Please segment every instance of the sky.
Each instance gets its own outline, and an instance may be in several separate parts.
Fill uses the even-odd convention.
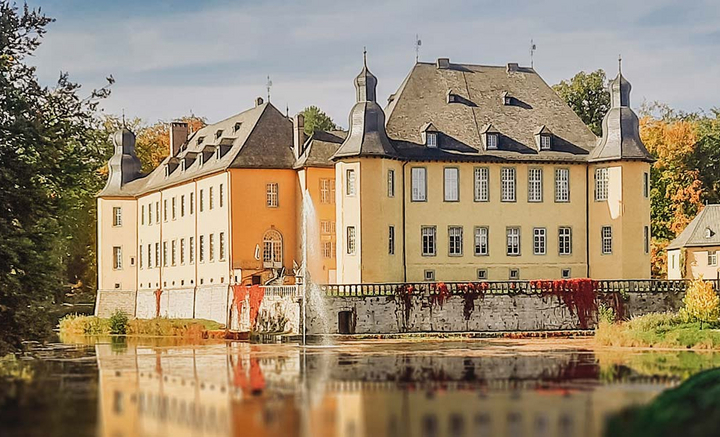
[[[266,97],[267,75],[272,79],[271,102],[279,109],[294,114],[312,104],[326,111],[339,126],[348,127],[347,117],[354,102],[353,79],[361,69],[363,47],[367,47],[369,68],[378,78],[378,99],[383,106],[389,94],[395,92],[415,62],[415,34],[421,38],[420,61],[433,62],[440,57],[448,57],[452,62],[502,66],[509,62],[530,65],[530,39],[538,46],[534,56],[535,70],[551,85],[580,72],[603,69],[612,77],[616,76],[618,55],[622,55],[624,76],[633,84],[632,106],[636,108],[644,101],[659,101],[687,111],[720,107],[720,0],[653,1],[615,0],[595,1],[573,0],[528,1],[412,0],[253,0],[178,0],[27,0],[31,7],[38,7],[55,20],[30,63],[37,65],[40,81],[51,86],[63,70],[87,92],[105,84],[105,77],[112,74],[116,80],[110,97],[101,105],[106,113],[138,117],[149,123],[194,114],[215,122],[252,107],[257,96]]]

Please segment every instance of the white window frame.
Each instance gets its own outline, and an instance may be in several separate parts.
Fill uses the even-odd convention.
[[[501,202],[516,202],[516,167],[503,167],[501,170]]]
[[[543,202],[543,169],[539,167],[529,167],[528,170],[528,202]]]
[[[171,200],[171,212],[172,220],[176,220],[177,216],[177,203],[176,196],[173,196]]]
[[[326,178],[322,178],[320,181],[320,203],[325,204],[335,204],[335,179]]]
[[[189,236],[188,254],[189,264],[194,264],[195,260],[195,240],[193,236],[191,236],[190,238]]]
[[[421,226],[421,250],[422,256],[436,256],[437,252],[437,226]]]
[[[547,232],[546,228],[542,227],[537,227],[533,229],[533,255],[545,255],[547,252]]]
[[[199,239],[199,254],[198,258],[200,263],[204,263],[205,261],[205,236],[200,234]]]
[[[488,274],[487,269],[483,268],[479,268],[476,272],[477,278],[479,280],[487,280],[488,276]]]
[[[346,231],[346,253],[349,255],[355,255],[357,247],[356,246],[356,230],[355,226],[347,226]]]
[[[166,222],[168,221],[168,201],[169,200],[165,199],[163,201],[163,221]]]
[[[411,167],[411,202],[427,202],[427,167]]]
[[[708,250],[710,251],[707,252],[708,266],[717,266],[718,263],[717,258],[717,251],[713,250],[713,251]]]
[[[643,176],[643,194],[644,198],[649,198],[650,188],[650,180],[649,173],[644,171]]]
[[[141,205],[141,225],[144,225],[145,223],[145,205]]]
[[[177,264],[177,241],[178,240],[174,239],[171,242],[171,262],[172,266],[176,266]]]
[[[218,241],[219,249],[219,260],[221,261],[225,261],[226,252],[225,241],[225,233],[220,231],[219,236],[219,243]]]
[[[555,168],[555,202],[561,203],[570,202],[570,186],[569,182],[570,176],[570,172],[569,168]]]
[[[510,268],[509,271],[509,277],[508,275],[509,280],[514,281],[520,280],[520,272],[519,268]]]
[[[200,189],[199,192],[199,212],[203,212],[204,210],[204,189]]]
[[[113,270],[122,270],[123,268],[123,261],[122,246],[113,246],[112,252],[113,254]]]
[[[560,226],[558,229],[558,255],[572,255],[572,228],[568,226]]]
[[[395,229],[394,225],[389,225],[388,230],[388,254],[390,255],[394,255],[395,253]]]
[[[454,257],[458,257],[463,256],[463,226],[448,226],[448,256]]]
[[[161,243],[157,242],[155,244],[155,265],[156,267],[160,267],[161,265],[161,259],[160,244]]]
[[[474,202],[489,202],[489,192],[490,194],[489,185],[490,173],[488,167],[474,167]]]
[[[148,225],[152,225],[153,223],[153,212],[152,203],[150,203],[146,206],[148,206]]]
[[[224,184],[219,184],[219,206],[221,209],[224,205]]]
[[[191,192],[189,195],[189,212],[191,215],[194,214],[194,192]]]
[[[167,240],[162,242],[164,243],[163,244],[162,263],[164,267],[168,267],[169,261]]]
[[[181,195],[180,200],[180,216],[183,217],[185,216],[185,195]]]
[[[459,180],[460,172],[458,167],[446,167],[443,169],[444,191],[444,202],[459,202],[459,193],[460,189]]]
[[[540,150],[551,150],[552,146],[552,139],[550,135],[546,134],[541,134],[540,137]]]
[[[180,241],[180,263],[181,265],[185,265],[185,258],[186,260],[185,252],[186,246],[185,242],[185,238],[181,238]]]
[[[435,272],[436,271],[431,269],[427,269],[425,270],[424,271],[424,275],[423,275],[425,283],[426,282],[431,282],[436,280]]]
[[[506,256],[520,256],[521,254],[520,227],[506,227]]]
[[[152,268],[152,244],[148,243],[150,244],[147,244],[147,268],[150,269]]]
[[[345,175],[346,179],[346,196],[350,197],[354,197],[357,191],[356,188],[356,178],[355,169],[346,169]]]
[[[438,134],[435,132],[426,132],[426,146],[430,148],[437,148],[438,146]]]
[[[605,201],[608,199],[609,191],[609,168],[607,167],[595,168],[595,201]]]
[[[487,149],[490,150],[496,150],[498,149],[499,141],[499,134],[495,133],[487,133],[486,136]]]
[[[474,256],[489,256],[489,227],[485,226],[477,226],[474,230]]]
[[[650,234],[650,230],[649,226],[644,226],[643,229],[643,240],[644,253],[649,255],[650,251],[650,242],[651,238]]]
[[[270,208],[275,208],[279,207],[279,184],[274,182],[266,183],[266,206]]]
[[[395,197],[395,170],[393,169],[388,169],[387,178],[387,186],[388,190],[387,193],[388,197],[392,198]]]
[[[122,225],[122,207],[113,207],[113,227],[121,227]]]
[[[604,255],[612,254],[612,226],[601,226],[601,250]]]
[[[215,234],[211,233],[208,240],[209,246],[208,254],[209,262],[214,262],[215,260]]]
[[[214,208],[214,187],[212,186],[209,187],[208,200],[208,208],[209,210],[213,210]]]

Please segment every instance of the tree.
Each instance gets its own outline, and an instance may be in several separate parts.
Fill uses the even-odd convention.
[[[156,168],[169,153],[170,133],[168,122],[161,121],[152,125],[141,127],[137,133],[136,148],[136,153],[142,164],[142,170],[147,173]],[[187,122],[192,133],[203,127],[207,124],[205,118],[190,115],[179,118],[177,121]]]
[[[309,136],[313,134],[317,130],[327,131],[340,129],[327,114],[315,106],[309,106],[301,111],[301,113],[304,117],[304,131]]]
[[[715,108],[710,111],[710,114],[699,117],[696,123],[696,134],[697,140],[696,147],[696,151],[691,160],[691,166],[699,170],[699,178],[703,184],[705,191],[705,195],[704,200],[710,203],[720,203],[720,108]]]
[[[582,71],[578,73],[570,80],[564,80],[552,87],[558,94],[574,111],[589,128],[598,136],[602,136],[602,121],[610,106],[610,95],[606,88],[606,73],[601,69],[588,74]]]
[[[86,99],[79,96],[80,86],[70,81],[67,73],[61,73],[57,83],[51,88],[40,86],[33,68],[24,62],[39,47],[47,25],[54,20],[25,5],[21,10],[4,0],[0,1],[0,133],[0,266],[0,353],[19,346],[22,340],[39,336],[49,330],[49,310],[67,288],[66,278],[68,255],[73,244],[74,229],[84,226],[79,218],[88,206],[87,199],[93,195],[98,183],[96,169],[107,161],[108,141],[99,134],[100,121],[97,115],[97,102],[109,94],[108,87],[92,91]],[[108,86],[115,80],[109,77]]]

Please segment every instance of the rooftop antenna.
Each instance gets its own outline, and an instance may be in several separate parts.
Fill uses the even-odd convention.
[[[536,50],[536,44],[535,44],[533,39],[531,39],[530,50],[531,64],[531,68],[534,68],[534,53]]]
[[[618,69],[620,76],[622,73],[621,69],[622,67],[622,56],[620,55],[618,55]]]
[[[367,51],[365,45],[363,48],[363,63],[365,68],[367,68]]]
[[[124,107],[122,110],[122,127],[126,127],[125,112]]]
[[[416,64],[419,60],[419,53],[422,42],[418,34],[416,34],[415,39],[415,44],[416,58],[415,57]]]
[[[267,101],[270,102],[270,91],[273,84],[271,80],[269,74],[267,77],[266,87],[267,89]]]

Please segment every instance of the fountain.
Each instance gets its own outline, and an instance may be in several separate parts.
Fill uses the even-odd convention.
[[[327,333],[329,326],[328,314],[322,289],[312,281],[312,272],[319,262],[319,250],[320,236],[316,211],[309,191],[305,189],[303,194],[302,209],[302,244],[303,256],[301,268],[302,282],[302,345],[307,348],[307,322],[308,318],[307,309],[309,303],[313,318],[319,324],[320,332]],[[323,336],[322,345],[330,344],[328,336]]]

